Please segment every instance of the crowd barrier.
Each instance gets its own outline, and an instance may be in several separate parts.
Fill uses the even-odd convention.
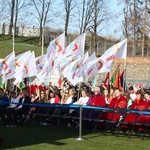
[[[82,113],[84,109],[89,109],[96,110],[100,112],[101,112],[101,116],[103,112],[121,113],[126,114],[131,114],[146,115],[150,116],[150,110],[145,110],[141,111],[134,109],[117,109],[105,107],[91,106],[82,105],[72,104],[58,104],[42,103],[34,103],[30,104],[24,103],[26,104],[18,103],[4,102],[0,102],[0,104],[12,104],[23,105],[33,107],[45,107],[60,108],[75,109],[79,109],[79,116],[75,118],[79,120],[79,136],[78,140],[82,140],[82,121],[87,118],[83,118],[83,117]],[[104,122],[107,123],[107,127],[112,124],[124,124],[124,122],[123,120],[119,120],[114,122],[113,120],[104,120],[102,120],[100,118],[91,120],[91,118],[90,121],[100,122]],[[142,123],[140,124],[135,122],[134,125],[137,125],[144,126],[145,129],[142,137],[143,140],[147,131],[150,132],[150,121],[149,119],[149,123],[145,124],[146,123]],[[121,128],[117,128],[117,133],[116,135],[118,136],[120,129]],[[62,116],[55,116],[58,117],[64,117]],[[48,113],[47,116],[49,116]],[[36,113],[35,111],[35,113],[34,116]],[[38,114],[41,115],[43,114]],[[130,134],[131,136],[131,131]]]

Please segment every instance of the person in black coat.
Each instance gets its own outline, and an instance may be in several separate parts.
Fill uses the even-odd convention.
[[[5,112],[6,107],[9,106],[9,101],[10,103],[8,96],[7,95],[1,87],[0,89],[0,117],[4,124],[6,123],[6,118],[4,114]]]
[[[17,123],[18,116],[25,114],[27,114],[29,110],[31,102],[31,98],[27,95],[27,90],[28,89],[24,88],[22,90],[23,97],[20,98],[19,103],[15,109],[13,115],[14,121],[14,125],[18,124]]]

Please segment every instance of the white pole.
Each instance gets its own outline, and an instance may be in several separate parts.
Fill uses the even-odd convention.
[[[45,18],[44,13],[43,11],[43,16],[42,29],[42,56],[44,52],[44,16]]]
[[[15,39],[15,28],[13,24],[13,51],[14,53],[14,49]]]
[[[42,28],[42,56],[44,52],[44,25]]]

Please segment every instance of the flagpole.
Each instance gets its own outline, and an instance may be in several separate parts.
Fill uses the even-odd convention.
[[[126,61],[125,59],[124,68],[124,75],[123,84],[123,88],[125,91],[126,79]]]
[[[44,16],[45,16],[43,11],[43,15],[42,28],[42,56],[44,53]]]
[[[42,28],[42,56],[44,53],[44,25]]]
[[[13,51],[14,53],[14,49],[15,37],[15,29],[14,24],[12,28],[13,28]]]

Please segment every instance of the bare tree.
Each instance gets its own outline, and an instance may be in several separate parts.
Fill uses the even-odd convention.
[[[69,35],[68,34],[69,18],[70,19],[71,12],[75,6],[74,3],[74,1],[72,0],[63,0],[65,11],[66,15],[65,13],[65,36]]]
[[[88,28],[92,20],[91,17],[91,15],[93,11],[93,2],[90,0],[83,0],[81,4],[82,5],[79,5],[78,7],[79,17],[79,24],[80,34],[85,33]],[[82,8],[80,7],[81,6],[82,6]]]
[[[3,14],[4,9],[6,6],[5,1],[0,1],[0,16],[4,15]]]
[[[148,12],[149,10],[148,5],[150,5],[150,1],[148,0],[120,0],[120,2],[124,2],[125,6],[124,7],[124,22],[123,20],[124,34],[125,36],[132,41],[133,48],[132,49],[132,56],[134,56],[139,53],[138,52],[136,46],[140,46],[141,48],[141,56],[144,57],[144,51],[146,43],[146,39],[148,36],[149,32],[148,27],[149,29],[149,17],[150,17]]]
[[[15,0],[11,0],[11,15],[10,19],[9,32],[10,37],[12,34],[12,29],[14,21],[14,16],[15,4]]]
[[[90,8],[94,11],[93,12],[91,18],[92,20],[89,27],[89,30],[92,35],[93,39],[94,51],[97,52],[97,47],[98,35],[104,28],[105,27],[101,26],[103,22],[105,22],[110,19],[108,18],[110,17],[107,11],[106,1],[102,0],[92,0],[93,5],[94,6]]]
[[[25,1],[20,0],[16,0],[15,4],[15,8],[14,21],[14,28],[15,32],[14,30],[15,34],[16,32],[17,23],[19,19],[22,20],[22,18],[25,18],[27,10],[29,4]],[[21,16],[21,14],[23,11],[23,16]],[[19,17],[20,15],[20,19]]]
[[[37,20],[38,21],[40,30],[39,43],[40,47],[42,44],[42,38],[43,28],[45,25],[48,15],[48,14],[50,10],[50,6],[52,2],[52,0],[31,0],[31,3],[30,4],[32,5],[33,9],[31,13]]]

